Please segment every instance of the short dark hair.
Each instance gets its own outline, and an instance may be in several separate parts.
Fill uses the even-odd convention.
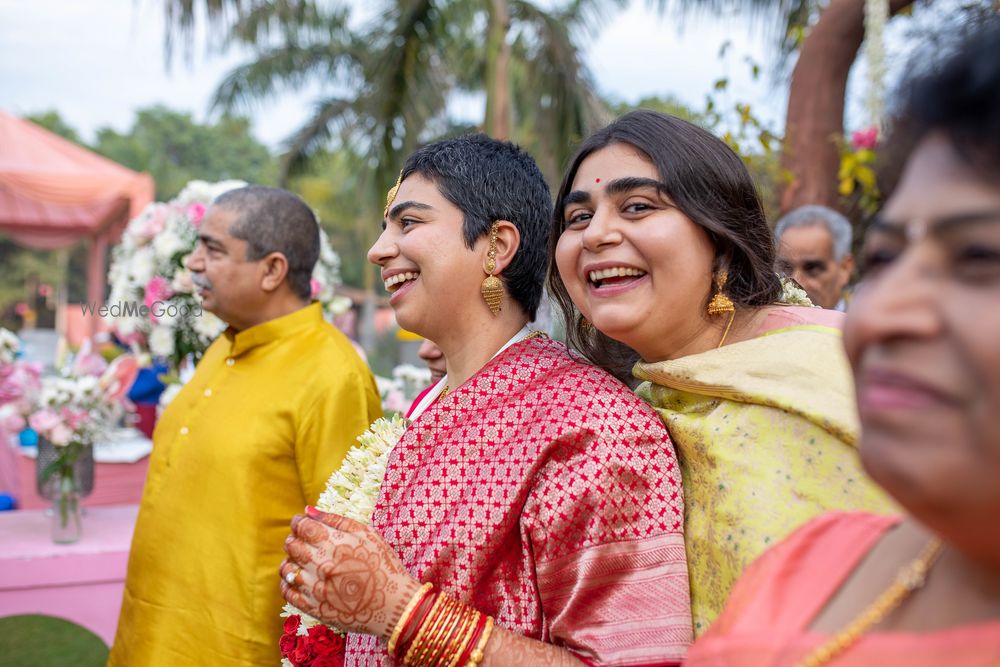
[[[987,21],[936,70],[913,79],[903,86],[903,118],[913,127],[913,146],[931,133],[941,132],[950,143],[959,158],[985,178],[1000,179],[1000,19],[995,18]]]
[[[655,166],[666,193],[681,212],[706,231],[716,251],[715,270],[727,270],[728,278],[724,292],[739,306],[760,306],[776,302],[781,292],[780,280],[774,271],[775,247],[755,185],[742,159],[725,143],[702,128],[670,115],[647,110],[638,110],[626,114],[592,135],[582,143],[565,174],[557,194],[549,247],[550,264],[548,279],[549,290],[564,315],[569,343],[592,361],[621,377],[626,376],[637,356],[633,351],[587,326],[578,314],[555,265],[554,259],[557,242],[565,227],[562,202],[570,192],[579,166],[591,154],[612,144],[629,145],[645,155]]]
[[[211,205],[232,211],[238,215],[228,231],[231,235],[247,242],[247,260],[255,261],[273,252],[280,252],[288,262],[287,280],[290,288],[300,298],[309,299],[311,295],[311,276],[320,253],[320,239],[318,222],[311,208],[297,195],[282,189],[254,185],[227,191],[215,198]]]
[[[464,216],[463,229],[466,245],[471,249],[478,239],[486,235],[495,221],[504,220],[511,222],[520,232],[520,244],[512,261],[500,276],[511,296],[533,321],[542,296],[546,266],[545,257],[549,218],[552,205],[550,191],[540,170],[532,157],[512,143],[496,140],[481,133],[440,141],[420,148],[407,158],[401,172],[401,180],[416,173],[433,182],[444,197],[462,211]]]

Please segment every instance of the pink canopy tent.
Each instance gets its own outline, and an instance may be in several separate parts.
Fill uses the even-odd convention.
[[[55,249],[69,246],[82,239],[89,239],[88,280],[88,302],[103,303],[105,284],[105,257],[108,245],[117,239],[130,218],[138,214],[154,197],[154,182],[148,174],[135,172],[60,137],[34,124],[0,110],[0,230],[22,245],[37,249]]]

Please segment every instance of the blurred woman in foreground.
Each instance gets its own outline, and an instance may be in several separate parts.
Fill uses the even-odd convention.
[[[736,587],[723,615],[689,653],[689,666],[878,665],[996,667],[1000,659],[1000,307],[1000,24],[995,22],[936,73],[909,87],[905,120],[916,127],[919,139],[899,186],[868,233],[863,254],[867,270],[849,312],[844,342],[854,371],[863,430],[860,451],[866,469],[909,513],[901,519],[839,512],[816,519],[754,563]]]

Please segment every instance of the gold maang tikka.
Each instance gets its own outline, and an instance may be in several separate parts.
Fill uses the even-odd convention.
[[[498,222],[494,222],[490,230],[489,245],[485,270],[488,275],[481,285],[481,295],[492,313],[496,316],[501,310],[501,305],[504,289],[502,281],[493,274],[496,269]]]
[[[395,198],[401,183],[402,177],[402,172],[400,172],[394,185],[387,192],[385,207],[383,213],[383,217],[387,219],[390,206],[391,206]]]

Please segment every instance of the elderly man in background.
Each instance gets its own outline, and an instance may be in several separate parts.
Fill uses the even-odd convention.
[[[148,474],[133,539],[119,625],[109,661],[110,667],[141,667],[195,665],[272,667],[278,664],[282,600],[276,578],[290,517],[315,501],[357,436],[382,414],[374,379],[345,336],[324,320],[320,304],[310,301],[310,277],[320,250],[318,224],[308,205],[285,190],[252,186],[223,193],[210,205],[199,230],[199,245],[187,262],[206,309],[222,318],[230,327],[209,347],[191,379],[169,405],[157,424]]]
[[[796,280],[805,290],[813,303],[824,308],[843,311],[846,307],[845,290],[850,280],[854,266],[851,250],[852,240],[852,228],[850,222],[838,212],[823,206],[804,206],[790,212],[780,219],[775,228],[775,235],[778,246],[777,270]]]

